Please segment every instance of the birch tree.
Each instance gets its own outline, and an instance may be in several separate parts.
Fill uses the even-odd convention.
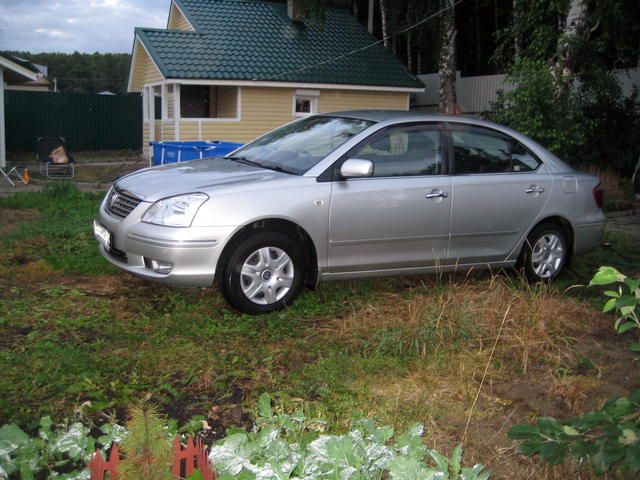
[[[457,32],[455,26],[455,21],[454,0],[441,0],[441,6],[444,10],[441,17],[441,39],[438,75],[439,73],[439,112],[446,113],[454,114],[457,101],[456,92],[456,43]]]
[[[567,91],[573,81],[574,71],[575,56],[577,44],[584,33],[586,29],[587,21],[587,5],[585,0],[571,0],[569,11],[567,15],[563,30],[558,39],[557,49],[552,67],[552,74],[556,85],[557,95],[560,95]]]
[[[387,47],[389,46],[388,29],[388,22],[386,5],[384,0],[379,0],[380,11],[383,41],[384,46]]]

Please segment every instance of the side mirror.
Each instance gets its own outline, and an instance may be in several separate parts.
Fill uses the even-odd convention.
[[[353,159],[348,159],[341,165],[340,173],[343,178],[348,178],[369,177],[373,175],[374,168],[373,163],[369,160],[351,158]]]

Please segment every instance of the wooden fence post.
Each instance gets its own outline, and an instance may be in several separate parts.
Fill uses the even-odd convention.
[[[198,468],[204,480],[217,480],[215,470],[208,457],[208,452],[201,439],[197,439],[195,442],[191,436],[187,437],[185,449],[182,448],[180,437],[176,436],[173,442],[173,458],[172,473],[175,479],[179,479],[186,478],[190,475]]]
[[[100,451],[98,449],[91,459],[89,466],[91,480],[104,480],[105,471],[109,473],[109,480],[117,480],[118,477],[117,472],[117,468],[120,463],[120,454],[117,444],[113,444],[108,458],[105,462]]]

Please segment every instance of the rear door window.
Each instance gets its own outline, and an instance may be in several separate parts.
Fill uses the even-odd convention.
[[[535,171],[542,163],[521,144],[513,139],[490,130],[477,127],[457,126],[452,128],[451,135],[453,146],[455,169],[456,174],[474,174],[507,173]]]
[[[520,143],[514,140],[513,140],[511,144],[512,168],[513,172],[519,172],[534,171],[541,165],[541,161],[534,156]]]

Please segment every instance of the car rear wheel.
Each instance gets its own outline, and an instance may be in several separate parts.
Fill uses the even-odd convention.
[[[529,282],[544,281],[549,281],[558,277],[565,266],[568,255],[568,248],[565,233],[561,228],[554,224],[548,223],[540,225],[533,229],[527,238],[521,256],[520,264],[526,278]]]
[[[277,232],[260,232],[243,240],[234,248],[225,264],[220,284],[221,293],[232,306],[242,312],[254,315],[279,310],[291,304],[300,293],[303,287],[305,263],[301,248],[287,236]]]

